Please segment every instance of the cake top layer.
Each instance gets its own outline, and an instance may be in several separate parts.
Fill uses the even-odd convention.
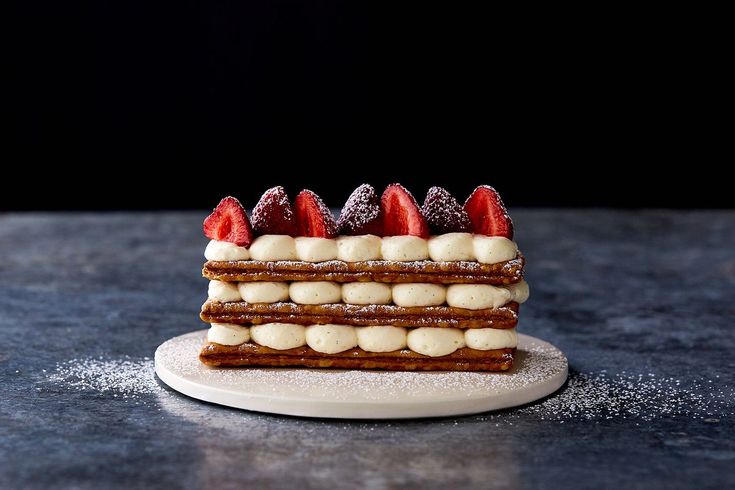
[[[234,197],[225,197],[205,220],[203,227],[205,235],[211,239],[230,242],[243,247],[249,247],[255,237],[266,234],[331,238],[337,235],[367,235],[390,236],[409,235],[427,238],[432,234],[467,232],[489,236],[500,236],[513,239],[513,224],[497,191],[492,187],[485,185],[478,186],[468,198],[463,206],[446,190],[440,187],[431,187],[421,208],[411,193],[398,183],[387,186],[379,200],[373,187],[368,184],[361,185],[351,194],[341,211],[339,219],[335,221],[329,209],[317,194],[308,189],[300,192],[292,203],[283,187],[279,186],[267,190],[254,207],[251,215],[252,223],[240,202]]]

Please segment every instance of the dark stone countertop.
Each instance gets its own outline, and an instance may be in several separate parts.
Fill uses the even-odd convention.
[[[0,488],[391,488],[726,488],[735,486],[735,212],[645,212],[518,210],[514,213],[518,241],[528,260],[527,277],[533,294],[522,310],[520,330],[553,342],[570,357],[569,385],[545,401],[503,412],[447,419],[381,422],[300,419],[239,411],[188,399],[152,381],[150,358],[158,344],[173,336],[204,327],[197,315],[207,287],[200,274],[206,240],[199,231],[203,213],[93,214],[0,214]]]

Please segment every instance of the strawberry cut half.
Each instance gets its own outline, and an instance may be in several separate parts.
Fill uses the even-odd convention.
[[[296,223],[299,236],[312,237],[333,238],[337,233],[337,225],[331,212],[318,195],[308,189],[300,192],[296,197],[294,202]]]
[[[287,194],[285,190],[282,186],[278,186],[269,189],[264,193],[252,211],[252,225],[255,232],[260,235],[269,234],[285,235],[296,236],[297,232],[296,220]]]
[[[434,234],[440,234],[454,232],[470,232],[472,226],[466,211],[448,191],[441,187],[435,186],[430,188],[427,194],[421,210]]]
[[[347,200],[342,210],[337,223],[340,234],[347,235],[362,235],[366,234],[381,235],[383,230],[383,226],[382,213],[380,207],[380,202],[373,187],[368,184],[363,184],[354,190]]]
[[[492,186],[482,185],[476,188],[468,198],[463,207],[467,213],[472,224],[472,232],[489,236],[502,236],[512,240],[513,236],[513,223],[505,207],[499,194]]]
[[[388,186],[385,190],[381,198],[381,208],[383,212],[384,225],[383,230],[383,236],[410,235],[429,238],[429,227],[415,199],[410,192],[401,185],[396,183]]]
[[[216,240],[230,242],[242,247],[249,247],[253,239],[253,232],[246,213],[239,201],[235,197],[228,196],[221,200],[220,202],[210,215],[204,220],[203,227],[204,234],[212,240]]]

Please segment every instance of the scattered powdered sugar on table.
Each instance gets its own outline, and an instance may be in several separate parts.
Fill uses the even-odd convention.
[[[181,376],[196,376],[202,381],[215,379],[233,386],[272,382],[272,392],[279,391],[279,382],[294,384],[305,392],[330,393],[332,397],[359,389],[358,394],[364,400],[376,399],[376,389],[389,394],[417,392],[417,403],[424,388],[452,390],[462,388],[468,397],[480,391],[527,386],[566,367],[566,359],[558,350],[542,345],[527,345],[527,352],[519,352],[516,369],[510,373],[423,373],[286,369],[212,369],[201,364],[196,358],[205,333],[198,333],[176,339],[163,345],[159,351]],[[609,376],[605,371],[592,373],[571,373],[565,387],[542,401],[519,408],[477,416],[481,420],[509,424],[530,418],[561,423],[568,421],[595,421],[630,419],[646,421],[669,417],[683,417],[712,422],[735,415],[735,390],[720,383],[719,379],[704,379],[685,386],[676,378],[622,373]],[[46,375],[46,381],[61,389],[94,393],[108,398],[145,404],[156,403],[159,396],[175,396],[159,385],[155,377],[153,360],[149,358],[124,358],[112,359],[100,357],[68,360]]]
[[[48,381],[69,390],[80,391],[89,391],[95,393],[125,400],[142,400],[145,396],[165,391],[158,384],[155,378],[154,364],[153,360],[147,357],[142,359],[125,358],[121,359],[107,359],[100,357],[97,358],[73,359],[57,365],[55,370],[48,375]]]
[[[638,419],[645,421],[668,417],[683,417],[717,422],[717,418],[732,417],[735,413],[735,390],[721,386],[711,380],[698,381],[685,388],[676,378],[658,377],[652,373],[646,375],[621,373],[609,377],[605,371],[597,373],[571,373],[565,388],[540,403],[527,406],[513,412],[513,415],[534,415],[543,420],[563,421],[568,420],[580,420]]]

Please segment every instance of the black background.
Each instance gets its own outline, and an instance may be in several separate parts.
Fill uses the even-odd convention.
[[[632,25],[625,31],[602,23],[550,22],[541,11],[534,16],[465,10],[460,7],[414,8],[354,2],[91,2],[87,4],[30,2],[19,5],[17,31],[12,51],[11,132],[6,163],[26,176],[6,180],[0,199],[0,209],[168,209],[212,207],[225,193],[237,196],[250,208],[265,188],[282,183],[292,195],[308,186],[333,206],[340,206],[355,186],[366,181],[378,187],[400,180],[422,200],[429,185],[444,185],[461,200],[480,182],[497,186],[509,206],[733,207],[729,185],[713,168],[724,160],[710,153],[711,143],[693,135],[703,123],[698,107],[706,104],[707,93],[683,80],[696,60],[672,38],[665,47]]]

